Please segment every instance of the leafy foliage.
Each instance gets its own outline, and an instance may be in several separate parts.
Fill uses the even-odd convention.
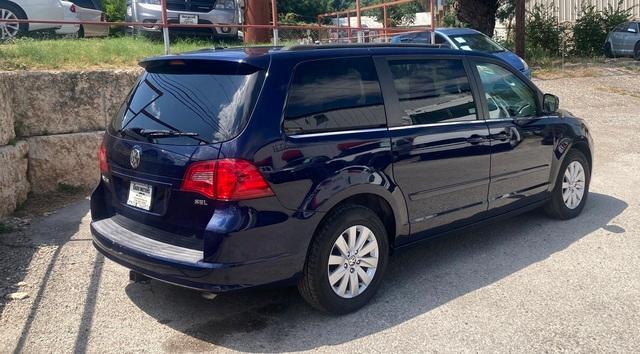
[[[623,1],[619,0],[616,8],[610,5],[603,11],[597,11],[595,7],[591,5],[582,5],[580,15],[573,28],[573,36],[575,44],[575,54],[583,56],[593,56],[602,54],[603,45],[609,32],[616,26],[621,23],[628,21],[631,17],[632,8],[622,9]]]
[[[415,21],[415,13],[424,11],[423,5],[415,1],[410,3],[388,7],[387,12],[388,24],[390,27],[411,24]],[[381,7],[380,9],[370,10],[371,15],[375,17],[377,21],[382,22],[384,21],[384,11]],[[364,6],[383,3],[385,0],[363,0],[362,4]]]
[[[593,5],[583,5],[581,9],[580,16],[576,21],[574,28],[574,34],[575,50],[578,55],[592,56],[600,53],[601,48],[606,38],[606,34],[603,27],[604,20],[601,12],[597,11]]]
[[[279,18],[284,23],[315,23],[318,14],[355,8],[355,0],[278,0],[278,7]],[[403,24],[412,23],[415,19],[415,13],[424,10],[419,2],[413,2],[397,6],[388,7],[387,17],[388,15],[389,26],[397,26]],[[381,8],[362,12],[362,16],[374,16],[378,22],[383,22],[384,18],[384,10]],[[383,0],[362,0],[360,5],[365,6],[383,3]]]
[[[278,6],[279,19],[281,19],[287,23],[315,23],[317,19],[318,14],[329,12],[337,9],[334,5],[342,6],[341,1],[325,0],[279,0],[277,4]]]
[[[124,21],[126,12],[126,0],[103,0],[103,11],[105,12],[106,20],[112,22]]]
[[[625,9],[622,7],[624,3],[624,0],[619,0],[615,8],[609,3],[607,7],[602,13],[603,19],[603,24],[605,32],[608,33],[616,26],[631,19],[633,7]]]
[[[528,50],[538,53],[543,53],[548,56],[558,56],[561,52],[562,38],[564,30],[562,26],[558,24],[558,19],[555,13],[553,4],[546,6],[540,4],[536,4],[527,16],[525,30],[526,46]]]

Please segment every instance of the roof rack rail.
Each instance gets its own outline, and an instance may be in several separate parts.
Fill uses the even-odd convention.
[[[292,50],[305,50],[328,49],[336,49],[359,48],[387,48],[391,47],[422,48],[447,48],[439,44],[429,44],[407,43],[352,43],[350,44],[319,44],[297,45],[291,46],[285,49]]]

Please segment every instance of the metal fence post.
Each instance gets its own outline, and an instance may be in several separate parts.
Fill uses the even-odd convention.
[[[279,37],[277,9],[277,0],[273,0],[271,1],[272,5],[272,16],[273,36],[273,41],[272,41],[274,46],[278,46],[279,44]]]
[[[430,13],[431,29],[430,38],[431,38],[430,42],[431,44],[435,44],[436,40],[435,27],[436,29],[435,18],[434,0],[430,0]]]
[[[169,31],[168,24],[167,11],[166,0],[161,0],[162,15],[161,17],[163,33],[164,50],[164,54],[166,55],[170,54],[170,44]]]

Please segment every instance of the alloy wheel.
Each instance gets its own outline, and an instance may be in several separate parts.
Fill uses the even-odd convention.
[[[562,186],[562,194],[565,205],[570,209],[574,209],[579,206],[584,196],[586,179],[584,168],[579,161],[572,161],[567,167],[563,177]]]
[[[355,225],[350,227],[342,232],[335,241],[329,256],[327,271],[329,282],[335,294],[343,298],[353,298],[364,292],[371,283],[375,275],[378,264],[379,250],[378,242],[373,232],[365,226],[359,225]]]
[[[20,24],[17,22],[0,22],[0,39],[4,40],[16,37],[18,35],[19,31]],[[7,9],[0,8],[0,19],[7,20],[16,20],[19,18],[13,12]]]

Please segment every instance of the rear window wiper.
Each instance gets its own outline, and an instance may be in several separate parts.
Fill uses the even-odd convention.
[[[171,130],[160,130],[146,129],[142,129],[137,133],[140,135],[146,137],[158,138],[161,137],[180,137],[184,136],[189,137],[196,137],[200,134],[193,132],[187,132]]]

